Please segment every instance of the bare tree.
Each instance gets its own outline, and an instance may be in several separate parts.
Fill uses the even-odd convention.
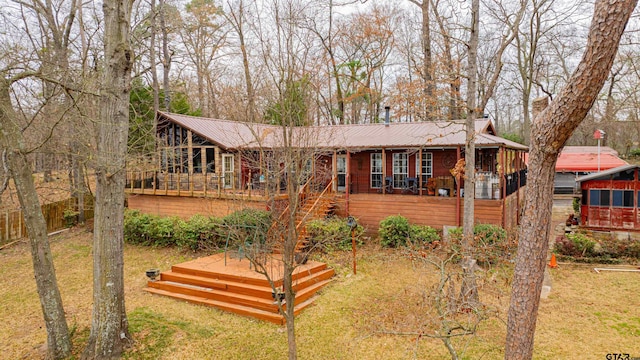
[[[55,273],[52,255],[47,236],[47,225],[41,210],[40,203],[32,175],[33,170],[27,158],[28,151],[21,129],[17,123],[18,116],[13,108],[10,93],[12,83],[33,75],[31,72],[23,72],[8,78],[6,69],[0,77],[0,145],[3,154],[2,165],[7,166],[16,187],[30,241],[32,259],[37,289],[43,313],[47,332],[47,357],[54,359],[60,359],[67,358],[71,352],[71,345],[68,328]]]
[[[95,210],[93,252],[94,268],[93,310],[90,336],[82,358],[87,359],[118,359],[129,340],[128,323],[125,310],[124,283],[123,223],[124,213],[125,163],[129,118],[129,97],[133,56],[130,46],[130,25],[132,0],[107,0],[103,2],[104,22],[104,66],[101,85],[100,106],[100,117],[98,127],[98,147],[96,157],[96,172],[97,186]]]
[[[584,118],[591,107],[606,80],[613,63],[623,31],[638,0],[614,1],[606,1],[600,0],[595,3],[594,13],[587,44],[582,58],[566,86],[549,106],[535,118],[532,124],[532,132],[528,167],[529,173],[525,196],[524,219],[520,232],[508,319],[505,359],[531,359],[533,355],[533,344],[536,322],[551,229],[551,217],[553,184],[558,154],[574,130]]]

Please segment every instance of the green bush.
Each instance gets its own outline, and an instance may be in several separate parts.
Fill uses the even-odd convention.
[[[567,234],[567,238],[572,242],[575,247],[576,251],[583,256],[594,255],[594,250],[596,243],[596,241],[582,233],[577,233],[573,234]]]
[[[307,233],[310,247],[315,248],[319,248],[325,250],[331,250],[335,249],[342,250],[351,250],[352,243],[351,238],[351,229],[347,224],[347,219],[337,217],[333,217],[328,219],[310,221],[306,226]],[[354,235],[357,245],[362,245],[361,237],[364,232],[364,228],[358,224],[355,229]]]
[[[640,148],[636,148],[638,149],[634,149],[629,152],[629,157],[634,158],[640,158]]]
[[[400,215],[393,216],[390,216],[382,220],[380,223],[378,231],[382,247],[390,247],[394,248],[406,245],[410,235],[410,226],[407,218]]]
[[[409,232],[409,237],[412,242],[427,243],[432,243],[435,241],[440,241],[441,238],[439,232],[435,229],[429,226],[423,225],[410,225]]]
[[[193,251],[202,250],[209,251],[216,250],[224,246],[222,239],[219,219],[206,217],[202,215],[195,215],[187,221],[179,221],[176,233],[176,245],[181,248],[189,249]]]
[[[581,202],[580,198],[574,197],[572,203],[573,209],[575,214],[579,217],[580,217],[581,203]]]
[[[221,219],[220,230],[225,242],[228,237],[230,244],[235,246],[249,242],[264,243],[266,240],[267,234],[272,224],[272,220],[271,213],[267,211],[248,208],[237,211],[226,216]]]

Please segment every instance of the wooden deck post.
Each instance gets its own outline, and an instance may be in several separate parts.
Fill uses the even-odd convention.
[[[349,194],[351,191],[350,177],[351,165],[351,154],[349,150],[347,150],[346,157],[346,164],[345,185],[345,210],[348,216],[349,212]]]
[[[334,150],[332,156],[332,178],[335,179],[336,179],[332,184],[332,188],[333,192],[337,192],[337,156],[337,152],[338,151]]]
[[[188,173],[188,189],[191,196],[193,195],[193,176],[194,172],[193,163],[193,151],[192,134],[191,130],[187,130],[187,139]]]
[[[387,168],[386,160],[386,156],[385,149],[383,146],[382,151],[382,194],[384,195],[386,192],[386,166]]]
[[[501,188],[502,216],[502,227],[505,228],[506,218],[506,180],[505,176],[506,172],[506,152],[502,145],[499,149],[499,155],[501,165],[499,170],[500,184],[502,184]]]
[[[456,177],[456,212],[456,226],[461,226],[461,217],[460,219],[461,213],[461,178],[459,174],[457,174]],[[456,149],[456,165],[461,158],[461,148],[459,145]]]
[[[423,151],[422,146],[419,150],[419,157],[416,161],[418,162],[417,166],[418,170],[418,175],[417,173],[418,181],[418,187],[419,195],[422,196],[423,194],[422,172],[423,168],[422,169],[423,159]]]

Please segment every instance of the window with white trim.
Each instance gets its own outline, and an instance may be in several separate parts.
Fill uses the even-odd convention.
[[[370,153],[370,182],[371,188],[378,188],[378,189],[382,187],[383,174],[382,153]]]
[[[433,154],[430,152],[423,152],[421,161],[418,160],[419,154],[415,157],[417,158],[416,165],[416,179],[421,174],[422,180],[422,184],[427,184],[427,179],[433,177]],[[420,174],[420,163],[422,164],[422,168]]]
[[[404,187],[406,178],[408,177],[408,153],[393,153],[393,188],[400,188]]]

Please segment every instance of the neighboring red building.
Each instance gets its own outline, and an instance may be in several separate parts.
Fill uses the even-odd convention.
[[[626,165],[577,178],[582,192],[581,211],[581,223],[584,227],[605,230],[640,231],[640,182],[639,165]]]
[[[576,188],[576,180],[578,177],[599,171],[603,171],[622,166],[627,164],[624,160],[620,159],[616,151],[608,147],[602,146],[599,151],[597,146],[565,146],[559,156],[556,165],[556,175],[554,183],[554,193],[573,193]]]

